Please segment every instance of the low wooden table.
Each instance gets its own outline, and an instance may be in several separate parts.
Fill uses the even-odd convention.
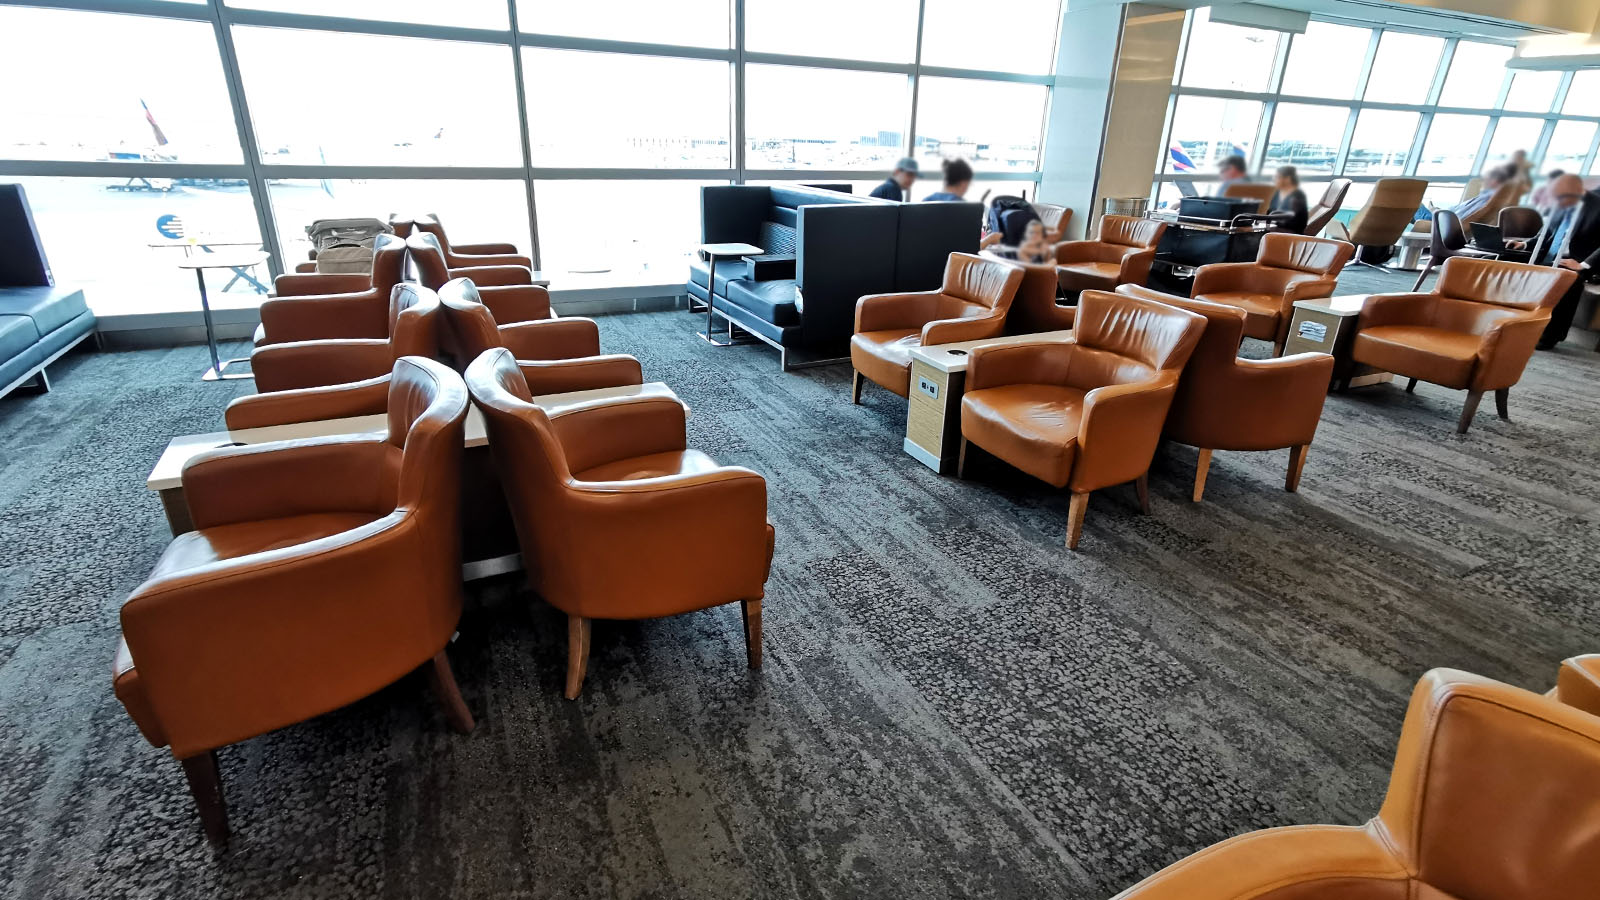
[[[490,458],[485,423],[479,408],[470,405],[464,428],[463,526],[464,578],[471,580],[522,568],[515,532]],[[194,530],[183,487],[183,468],[195,458],[222,448],[313,438],[386,433],[387,414],[363,416],[173,437],[147,477],[146,488],[158,492],[173,536]],[[615,400],[639,397],[679,398],[663,383],[641,384],[535,396],[531,400],[552,419]]]
[[[1310,352],[1326,352],[1335,358],[1333,381],[1346,388],[1393,381],[1393,375],[1352,361],[1349,356],[1356,332],[1359,313],[1369,295],[1348,295],[1323,299],[1295,301],[1293,315],[1283,355]]]
[[[1071,329],[1001,337],[916,348],[911,351],[912,366],[906,435],[903,444],[904,451],[936,472],[943,474],[953,468],[959,446],[960,402],[964,392],[965,374],[972,350],[981,347],[1037,343],[1063,342],[1073,335]]]

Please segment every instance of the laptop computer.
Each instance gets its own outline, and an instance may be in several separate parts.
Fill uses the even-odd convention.
[[[1198,192],[1193,183],[1186,181],[1176,183],[1183,197],[1193,197],[1198,196]]]
[[[1490,252],[1499,253],[1506,250],[1502,230],[1499,226],[1480,223],[1471,223],[1471,228],[1474,246],[1478,249]]]

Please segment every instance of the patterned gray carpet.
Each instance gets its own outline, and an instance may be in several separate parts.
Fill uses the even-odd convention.
[[[1068,498],[989,461],[964,482],[936,476],[901,452],[905,401],[870,388],[862,408],[847,403],[848,366],[781,375],[773,352],[759,346],[714,350],[691,336],[697,320],[679,312],[602,319],[606,348],[634,353],[693,406],[692,443],[768,476],[778,547],[767,598],[765,671],[746,672],[736,611],[724,608],[658,622],[597,624],[585,696],[561,700],[564,622],[507,579],[475,585],[452,658],[480,728],[467,738],[450,734],[418,675],[351,707],[222,752],[236,838],[225,855],[207,850],[176,763],[144,743],[111,694],[109,672],[119,602],[149,569],[167,539],[159,504],[141,482],[168,436],[217,428],[226,399],[249,386],[199,383],[203,349],[69,355],[55,370],[56,392],[0,400],[0,865],[0,895],[31,898],[324,897],[402,898],[1103,897],[1182,854],[1247,829],[1303,822],[1358,823],[1378,807],[1406,697],[1422,670],[1450,664],[1542,691],[1562,656],[1599,648],[1600,356],[1571,346],[1536,357],[1504,423],[1485,411],[1468,437],[1453,434],[1461,395],[1423,384],[1413,396],[1389,385],[1332,396],[1298,496],[1281,491],[1286,454],[1217,454],[1204,504],[1186,502],[1196,452],[1175,446],[1156,460],[1151,516],[1138,516],[1130,487],[1096,493],[1078,554],[1061,548]],[[673,533],[687,558],[714,567],[718,550]]]

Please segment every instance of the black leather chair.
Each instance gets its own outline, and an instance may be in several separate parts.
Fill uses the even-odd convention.
[[[1434,213],[1432,230],[1430,255],[1413,288],[1413,292],[1420,291],[1423,283],[1430,272],[1452,257],[1463,256],[1478,258],[1495,258],[1495,253],[1468,248],[1469,237],[1457,214],[1448,210],[1440,210]]]
[[[1542,214],[1535,208],[1523,206],[1515,206],[1502,209],[1499,215],[1498,224],[1504,239],[1511,240],[1530,240],[1538,235],[1544,224]]]
[[[717,262],[715,291],[707,292],[708,263],[701,259],[692,264],[686,291],[695,301],[711,302],[717,314],[738,328],[779,350],[782,368],[846,361],[857,299],[867,294],[936,289],[941,283],[949,252],[976,252],[983,208],[978,203],[908,204],[857,196],[819,185],[796,187],[738,185],[702,187],[702,243],[748,243],[765,251],[754,263],[723,259]],[[791,361],[791,351],[804,356],[805,361]]]

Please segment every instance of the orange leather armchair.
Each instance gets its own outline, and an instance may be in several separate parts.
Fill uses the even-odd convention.
[[[548,293],[543,287],[533,285],[532,273],[524,259],[516,257],[477,257],[471,266],[450,266],[436,236],[423,231],[415,231],[406,241],[408,256],[417,281],[436,291],[449,279],[465,277],[470,278],[485,297],[500,293],[529,293],[510,289],[531,287],[545,294],[545,302],[548,306]]]
[[[551,419],[535,405],[511,352],[495,348],[471,363],[466,376],[473,398],[485,415],[493,458],[511,506],[532,590],[568,616],[569,652],[565,696],[574,700],[581,691],[589,651],[591,620],[656,618],[737,602],[742,606],[748,666],[759,669],[761,662],[761,606],[774,543],[774,531],[766,520],[766,482],[750,469],[719,466],[704,454],[687,448],[684,409],[677,400],[657,398],[599,402]],[[715,551],[715,565],[703,566],[662,535],[691,534]]]
[[[1270,233],[1263,236],[1256,261],[1252,263],[1219,263],[1202,266],[1197,270],[1191,294],[1197,299],[1240,309],[1246,314],[1245,336],[1274,342],[1275,353],[1281,354],[1287,338],[1295,301],[1331,297],[1336,289],[1338,276],[1355,251],[1353,244],[1286,233]]]
[[[1494,390],[1499,416],[1506,419],[1509,389],[1518,382],[1554,307],[1577,276],[1571,270],[1456,256],[1445,262],[1432,293],[1374,295],[1368,298],[1360,314],[1350,356],[1357,362],[1410,378],[1408,392],[1418,380],[1469,391],[1457,431],[1466,434],[1484,392]]]
[[[395,360],[403,356],[437,357],[438,350],[439,302],[434,292],[414,283],[400,283],[391,289],[385,338],[332,338],[260,345],[253,350],[250,359],[258,391],[263,394],[274,392],[342,384],[380,377],[392,371]]]
[[[412,230],[434,235],[437,240],[449,266],[453,268],[459,268],[489,265],[519,265],[532,269],[531,259],[519,254],[514,244],[501,242],[476,243],[468,244],[451,242],[436,214],[415,217],[407,233],[408,237]]]
[[[1181,373],[1204,329],[1205,319],[1197,314],[1141,298],[1088,290],[1081,296],[1073,341],[980,347],[970,355],[961,410],[959,473],[963,475],[970,442],[1027,473],[1072,492],[1066,546],[1077,547],[1090,491],[1113,485],[1135,481],[1142,509],[1148,512],[1147,474]]]
[[[932,291],[862,296],[858,301],[850,349],[853,368],[851,401],[859,404],[863,377],[903,397],[909,396],[911,360],[909,354],[914,348],[995,337],[1003,332],[1006,316],[1024,275],[1015,264],[965,253],[950,253],[941,288]]]
[[[1105,214],[1101,219],[1099,240],[1064,241],[1055,246],[1059,287],[1070,292],[1093,290],[1112,291],[1123,283],[1145,284],[1167,224],[1149,219]]]
[[[1600,717],[1600,653],[1573,657],[1563,661],[1559,671],[1557,686],[1551,692],[1551,696],[1563,703]]]
[[[621,354],[601,355],[598,327],[593,320],[584,318],[556,318],[545,304],[546,317],[497,325],[497,316],[480,297],[470,278],[447,281],[439,292],[447,326],[445,346],[460,371],[488,350],[504,347],[514,355],[533,396],[642,383],[642,370],[637,358]],[[505,314],[529,312],[512,307]]]
[[[221,843],[229,833],[214,750],[328,712],[371,694],[425,665],[454,728],[467,732],[474,723],[456,688],[445,652],[462,608],[458,481],[468,397],[460,375],[431,360],[409,357],[396,362],[391,376],[388,434],[287,442],[221,450],[191,461],[184,470],[184,491],[196,530],[177,537],[121,608],[122,637],[113,668],[115,693],[150,744],[167,747],[183,765],[209,839]]]
[[[984,258],[1023,269],[1023,276],[1006,317],[1004,332],[1011,335],[1072,329],[1077,307],[1060,304],[1058,296],[1058,283],[1055,266],[1048,264],[1031,264],[1009,259],[985,251],[980,254]]]
[[[1437,669],[1425,674],[1413,693],[1402,730],[1386,797],[1378,815],[1362,826],[1291,826],[1243,834],[1184,858],[1116,896],[1115,900],[1426,900],[1477,898],[1512,900],[1594,896],[1600,876],[1600,719],[1542,696],[1460,671]]]
[[[1205,317],[1205,329],[1183,372],[1164,428],[1167,439],[1200,448],[1192,500],[1201,501],[1214,450],[1255,451],[1291,449],[1285,491],[1297,491],[1307,452],[1319,424],[1335,362],[1327,353],[1305,353],[1265,360],[1241,359],[1237,354],[1247,315],[1237,308],[1167,294],[1126,284],[1118,293],[1161,302]]]
[[[393,235],[383,234],[375,239],[372,274],[286,274],[278,276],[274,284],[275,296],[264,301],[260,307],[261,324],[255,334],[255,344],[280,343],[331,338],[386,338],[389,333],[388,308],[393,287],[404,280],[407,251],[405,241]]]

